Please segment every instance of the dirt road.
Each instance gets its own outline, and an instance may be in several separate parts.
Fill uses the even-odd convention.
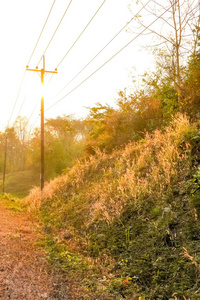
[[[29,300],[50,299],[61,299],[60,297],[55,295],[55,283],[49,267],[45,257],[45,253],[36,244],[38,240],[38,234],[35,228],[35,224],[31,220],[24,212],[16,213],[5,208],[0,201],[0,299],[25,299]]]

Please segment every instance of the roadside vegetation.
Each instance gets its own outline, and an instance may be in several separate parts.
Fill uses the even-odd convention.
[[[179,114],[173,118],[171,124],[162,131],[158,130],[151,134],[147,134],[143,139],[137,142],[130,142],[123,150],[114,150],[112,154],[99,151],[94,155],[84,160],[79,160],[73,168],[64,175],[56,178],[45,185],[42,202],[39,188],[33,189],[25,201],[29,203],[31,211],[40,212],[48,238],[47,243],[49,254],[49,259],[69,275],[76,278],[83,289],[88,289],[96,295],[105,293],[104,300],[109,293],[117,299],[138,299],[139,295],[145,299],[184,299],[198,299],[199,291],[200,251],[199,253],[200,227],[199,219],[200,179],[199,159],[200,139],[198,124],[190,124],[186,116]]]

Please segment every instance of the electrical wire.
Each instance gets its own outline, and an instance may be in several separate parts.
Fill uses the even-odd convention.
[[[36,123],[39,118],[39,116],[38,114],[36,119],[30,127],[28,135],[30,136],[30,134]],[[35,111],[38,106],[38,104],[36,104],[29,117],[28,118],[28,122],[30,125],[30,120],[32,117]]]
[[[35,125],[40,117],[39,114],[31,126],[29,132],[30,133],[33,129]]]
[[[93,16],[87,24],[83,30],[72,45],[64,56],[58,64],[57,67],[58,68],[63,61],[75,45],[85,31],[95,17],[100,10],[103,5],[104,5],[107,0],[104,0]]]
[[[26,94],[23,100],[17,115],[16,118],[17,119],[20,115],[20,113],[25,102],[27,98]],[[32,112],[28,118],[27,119],[29,123],[32,116],[35,111],[37,106],[39,105],[37,104],[34,108]],[[31,74],[33,75],[32,78],[33,79],[35,75],[35,73]]]
[[[30,62],[35,51],[41,37],[45,27],[49,18],[53,8],[56,1],[57,0],[54,0],[53,4],[52,5],[48,15],[41,31],[35,46],[31,55],[29,59],[28,64],[28,66]]]
[[[36,104],[30,115],[28,119],[30,121],[31,118],[33,114],[38,106],[38,104]]]
[[[89,66],[94,60],[95,59],[105,50],[118,35],[128,26],[143,9],[145,9],[145,7],[153,0],[149,0],[133,17],[124,25],[110,41],[95,55],[81,70],[66,84],[56,95],[55,97],[57,97],[69,84]]]
[[[39,118],[39,116],[37,116],[37,118],[34,122],[30,127],[29,131],[28,132],[28,140],[29,140],[31,133],[31,132],[33,129],[35,125]]]
[[[38,120],[40,116],[41,115],[37,115],[37,117],[30,127],[29,132],[29,137],[30,135],[30,134],[35,125]],[[29,117],[28,118],[29,123],[30,123],[30,119],[31,119],[34,113],[39,105],[38,103],[37,103],[31,113]]]
[[[23,100],[19,110],[16,118],[19,116],[25,101],[26,99],[26,95]]]
[[[80,83],[65,95],[60,99],[53,104],[48,108],[44,111],[48,111],[49,110],[65,98],[69,95],[79,87],[96,73],[101,69],[109,62],[114,58],[126,48],[136,39],[141,35],[151,26],[167,12],[169,11],[172,6],[171,6],[167,9],[161,14],[153,21],[138,34],[132,39],[124,46],[109,59],[97,69]]]
[[[43,54],[40,59],[37,65],[39,65],[40,62],[43,56],[46,52],[50,45],[58,29],[66,14],[72,2],[72,0],[71,0],[68,5],[59,23],[50,40],[48,44],[43,53]]]
[[[56,68],[58,68],[63,61],[75,45],[78,41],[87,28],[95,17],[99,11],[106,1],[107,0],[104,0],[93,16],[87,24],[83,30],[79,35],[75,41],[64,56],[58,64]],[[54,74],[52,74],[47,84],[48,86]]]
[[[23,106],[27,98],[27,96],[25,95],[21,105],[20,107],[16,118],[19,116]],[[32,81],[35,75],[35,71],[32,75],[32,79],[31,79]]]
[[[35,46],[29,59],[28,64],[28,66],[32,58],[36,48],[38,44],[45,27],[50,15],[54,5],[56,1],[57,0],[54,0],[54,1],[49,12],[43,27],[41,31],[38,39]],[[13,107],[10,118],[8,122],[8,128],[10,124],[10,122],[11,120],[17,103],[22,87],[25,77],[26,73],[26,71],[25,71],[23,76],[22,79],[19,90],[18,89],[18,93]],[[25,99],[24,99],[19,111],[18,116],[20,112],[25,101]]]
[[[18,92],[17,96],[15,100],[13,108],[8,122],[8,126],[6,127],[9,127],[10,123],[11,120],[16,106],[18,100],[22,87],[25,77],[26,73],[26,70],[23,75],[22,79]]]

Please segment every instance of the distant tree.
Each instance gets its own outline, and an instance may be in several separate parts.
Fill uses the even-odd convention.
[[[26,164],[26,151],[27,151],[30,138],[30,129],[29,122],[27,117],[18,116],[15,121],[13,125],[15,132],[16,136],[20,143],[20,150],[19,148],[21,159],[21,168],[25,168]]]
[[[68,167],[72,166],[74,159],[75,159],[83,155],[83,148],[85,143],[85,139],[88,129],[86,125],[86,123],[81,120],[75,119],[71,116],[68,116],[64,115],[62,116],[58,116],[57,118],[53,119],[47,119],[45,123],[46,132],[50,132],[53,137],[58,139],[60,143],[61,143],[65,153],[65,160]]]
[[[45,123],[45,174],[46,178],[52,178],[62,173],[65,169],[73,166],[75,159],[83,155],[83,150],[85,142],[86,127],[82,121],[73,119],[71,116],[59,116],[56,118],[47,119]],[[40,167],[40,129],[35,129],[31,140],[29,144],[29,162],[31,166],[39,171]]]
[[[28,141],[30,137],[29,132],[30,128],[28,118],[26,117],[18,116],[15,121],[13,125],[14,128],[19,141],[20,141],[22,145],[24,145],[29,142]]]
[[[160,100],[150,95],[146,94],[142,91],[139,93],[127,94],[126,90],[119,92],[119,98],[117,101],[117,109],[113,109],[109,105],[104,106],[98,103],[96,106],[91,108],[87,120],[91,126],[91,130],[86,142],[86,152],[90,154],[95,154],[95,147],[110,153],[113,149],[117,149],[132,141],[142,139],[147,131],[151,132],[156,128],[162,126],[162,114]]]
[[[5,132],[0,132],[0,169],[1,173],[3,171],[4,161],[5,146],[6,142],[6,137],[4,133]]]
[[[86,120],[87,123],[90,127],[89,135],[87,137],[85,150],[87,154],[95,154],[95,148],[100,148],[101,150],[105,149],[106,145],[108,145],[108,142],[106,142],[106,138],[111,143],[110,137],[110,133],[107,131],[106,126],[108,119],[112,120],[114,113],[115,115],[116,111],[108,105],[103,105],[99,103],[97,103],[95,107],[89,108],[89,112],[88,116]]]
[[[10,127],[6,128],[5,132],[1,133],[0,140],[1,138],[1,144],[3,160],[4,162],[5,145],[5,141],[7,138],[7,150],[6,148],[7,156],[7,164],[6,169],[9,171],[16,171],[20,170],[24,168],[24,164],[22,155],[22,151],[21,144],[16,134],[15,129],[14,127]]]

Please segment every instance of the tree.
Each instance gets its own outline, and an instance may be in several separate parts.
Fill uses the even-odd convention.
[[[17,136],[22,145],[24,145],[29,142],[28,141],[30,137],[29,132],[29,122],[27,117],[18,116],[15,121],[13,125],[14,128]]]
[[[198,119],[200,115],[200,63],[200,52],[195,55],[191,55],[185,74],[185,79],[183,87],[183,93],[184,95],[182,105],[185,112],[192,118]]]
[[[156,128],[162,126],[162,113],[160,100],[156,98],[151,94],[145,94],[143,90],[137,93],[127,94],[126,90],[119,92],[119,98],[117,101],[117,110],[107,105],[104,106],[98,103],[96,106],[91,108],[89,114],[87,121],[91,125],[91,130],[86,142],[86,152],[89,154],[95,154],[95,148],[98,148],[110,154],[114,149],[118,149],[131,141],[135,141],[143,138],[146,131],[151,132]]]
[[[21,144],[16,134],[15,129],[14,127],[10,127],[6,128],[5,132],[1,133],[0,140],[1,138],[1,146],[3,155],[4,157],[5,147],[5,142],[7,138],[7,145],[6,149],[7,155],[7,164],[6,169],[9,171],[15,171],[23,169],[24,166],[22,160]]]
[[[95,154],[95,148],[100,148],[101,150],[105,149],[106,145],[111,144],[109,145],[112,149],[111,143],[110,134],[106,128],[107,121],[113,119],[113,114],[117,112],[116,111],[108,105],[103,105],[99,103],[97,103],[95,107],[89,108],[89,112],[88,116],[86,120],[87,123],[90,127],[89,135],[87,137],[85,150],[87,154]]]
[[[52,178],[64,172],[68,168],[72,167],[75,160],[83,154],[83,150],[85,142],[86,127],[82,121],[74,119],[70,116],[63,116],[59,116],[56,118],[47,119],[45,123],[45,178]],[[29,164],[39,172],[40,166],[40,130],[36,128],[29,145]]]
[[[139,25],[136,29],[138,30],[146,28],[146,34],[152,34],[159,39],[158,45],[156,45],[156,49],[160,52],[164,52],[164,57],[168,59],[162,67],[163,73],[164,76],[168,75],[174,86],[177,92],[177,100],[179,107],[181,102],[182,90],[183,69],[185,57],[193,53],[195,53],[197,45],[197,37],[199,30],[199,1],[181,0],[166,0],[162,3],[152,0],[149,4],[144,5],[143,1],[139,1],[148,15],[145,21],[140,16],[137,19]],[[147,20],[154,17],[160,19],[154,24],[154,28],[146,25]],[[158,17],[163,13],[166,13],[162,17]],[[155,44],[150,46],[155,48]],[[193,41],[191,44],[191,38]]]
[[[15,131],[16,136],[20,143],[20,149],[19,149],[21,157],[21,167],[24,168],[26,163],[26,153],[30,137],[30,133],[29,122],[27,117],[18,116],[15,121],[13,126]]]
[[[149,73],[145,73],[142,78],[143,82],[143,88],[146,94],[151,94],[154,98],[159,100],[163,116],[163,120],[166,124],[170,121],[171,117],[179,111],[178,98],[177,92],[172,79],[168,74],[163,74],[163,66],[166,66],[169,57],[165,57],[164,53],[160,53],[160,56],[156,63],[156,71]]]

